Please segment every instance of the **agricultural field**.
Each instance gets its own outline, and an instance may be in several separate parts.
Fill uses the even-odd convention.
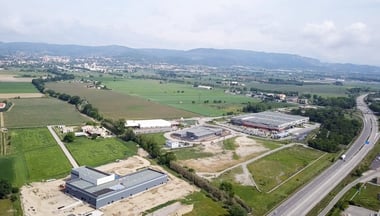
[[[38,91],[33,85],[31,82],[1,82],[1,80],[0,81],[0,93],[38,93]],[[1,79],[1,75],[0,78]]]
[[[249,205],[253,208],[253,215],[264,215],[291,194],[295,192],[298,188],[305,184],[324,169],[331,165],[331,160],[336,156],[332,154],[324,154],[318,151],[301,147],[290,147],[292,148],[279,151],[263,158],[249,165],[248,167],[250,171],[257,170],[253,173],[253,177],[258,186],[261,191],[258,191],[254,186],[246,186],[239,183],[237,176],[242,175],[243,171],[241,167],[238,167],[225,173],[213,181],[216,186],[222,181],[227,181],[232,183],[233,187],[233,191]],[[277,180],[283,184],[273,190],[274,183],[271,185],[269,184]],[[285,179],[284,175],[290,176],[300,170],[303,170],[290,178]],[[276,166],[282,167],[285,171],[283,172],[278,172],[279,168],[273,167]],[[260,183],[260,179],[262,183],[269,182],[263,187]],[[260,165],[259,170],[255,166],[256,164]],[[306,162],[310,165],[306,167]]]
[[[211,90],[196,88],[189,84],[168,83],[163,81],[155,80],[125,79],[126,80],[107,81],[103,82],[114,91],[122,93],[141,97],[156,102],[192,112],[205,116],[219,116],[229,112],[237,112],[243,106],[242,103],[253,102],[258,101],[250,97],[226,94],[223,89],[216,88]]]
[[[16,129],[10,130],[11,140],[11,147],[8,155],[0,157],[0,164],[2,169],[0,173],[0,178],[5,178],[11,181],[13,185],[20,186],[28,182],[35,181],[39,181],[45,179],[60,177],[67,175],[71,168],[70,164],[57,144],[49,132],[47,128],[36,128],[32,129]]]
[[[12,108],[8,111],[3,114],[4,118],[5,127],[10,128],[43,127],[49,125],[78,125],[89,120],[78,112],[75,107],[67,103],[54,98],[35,98],[33,99],[15,99],[9,100],[14,104]]]
[[[77,95],[88,100],[94,107],[98,108],[101,114],[106,118],[118,119],[122,118],[127,119],[148,119],[157,118],[172,119],[184,117],[190,117],[197,116],[197,114],[168,106],[155,102],[151,100],[112,91],[108,90],[99,90],[91,88],[86,88],[86,84],[62,82],[60,83],[47,83],[45,87],[55,90],[55,91],[68,94],[72,96]]]
[[[251,88],[251,87],[264,90],[274,90],[274,89],[278,91],[296,91],[300,93],[301,94],[315,94],[327,97],[329,97],[346,96],[345,91],[346,93],[347,88],[346,86],[328,85],[304,85],[300,86],[294,85],[286,85],[270,84],[264,83],[254,82],[249,84],[248,83],[247,88]]]
[[[109,162],[113,162],[118,159],[123,159],[127,157],[135,155],[137,151],[137,144],[133,142],[124,142],[115,138],[99,138],[94,140],[83,137],[78,137],[72,143],[66,144],[67,147],[79,165],[97,166],[105,164]]]

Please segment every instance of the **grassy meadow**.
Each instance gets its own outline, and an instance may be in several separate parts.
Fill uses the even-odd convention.
[[[0,178],[5,178],[12,182],[13,185],[20,186],[28,182],[37,181],[53,178],[62,177],[68,174],[71,168],[71,166],[63,153],[49,132],[47,128],[35,128],[33,129],[16,129],[10,130],[11,138],[11,151],[5,156],[0,157],[0,165],[2,169],[0,173]]]
[[[60,100],[53,98],[34,98],[32,99],[15,99],[11,100],[14,105],[10,110],[4,113],[4,119],[5,127],[10,128],[43,127],[49,125],[56,125],[60,124],[71,125],[80,124],[89,120],[82,115],[76,110],[74,106]]]
[[[136,143],[132,142],[124,142],[116,138],[99,138],[94,140],[83,137],[77,137],[72,143],[66,144],[67,147],[79,165],[97,166],[105,164],[111,162],[113,162],[117,159],[123,159],[129,156],[135,155],[137,151]]]
[[[114,91],[126,94],[142,97],[162,104],[196,113],[205,116],[219,116],[227,112],[231,111],[235,112],[241,108],[243,103],[258,101],[248,97],[228,94],[224,93],[224,90],[218,88],[210,90],[198,88],[194,88],[191,84],[187,84],[169,83],[157,80],[126,79],[125,80],[107,81],[104,83]],[[214,100],[220,102],[222,103],[214,103]],[[204,102],[208,100],[208,104]]]
[[[101,90],[86,88],[86,84],[62,82],[63,83],[47,83],[45,87],[55,90],[55,91],[68,94],[72,96],[77,95],[88,100],[94,107],[98,108],[102,115],[107,118],[118,119],[122,118],[127,119],[148,119],[157,118],[172,119],[176,118],[197,116],[197,114],[183,110],[161,104],[154,101],[109,90]],[[149,86],[145,86],[145,88],[149,88]]]

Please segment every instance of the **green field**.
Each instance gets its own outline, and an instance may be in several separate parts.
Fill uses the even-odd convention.
[[[8,199],[0,199],[0,215],[3,216],[14,216],[13,210],[13,206],[12,202]]]
[[[285,85],[271,84],[255,82],[254,83],[250,83],[247,87],[251,87],[264,90],[288,91],[296,91],[300,93],[301,94],[315,94],[328,97],[346,96],[345,92],[346,92],[347,87],[345,86],[329,85],[304,85],[300,86],[294,85]]]
[[[255,180],[259,187],[263,191],[268,191],[287,179],[295,173],[300,170],[319,157],[323,154],[322,152],[297,146],[298,147],[293,147],[277,152],[266,157],[262,159],[248,165],[248,169],[252,174]]]
[[[185,216],[211,216],[209,215],[216,216],[222,216],[227,215],[227,213],[226,209],[222,208],[220,204],[214,201],[210,198],[206,196],[203,192],[196,192],[186,197],[184,201],[182,201],[182,203],[187,204],[191,204],[195,205],[191,213],[185,214]]]
[[[216,88],[211,90],[196,88],[189,84],[167,83],[162,81],[154,80],[126,79],[125,80],[109,81],[104,82],[107,86],[115,91],[125,94],[133,95],[145,98],[156,102],[203,115],[206,116],[219,116],[227,112],[231,111],[235,112],[242,107],[242,103],[258,101],[249,97],[233,95],[224,93],[224,90]],[[222,102],[220,103],[214,103],[214,100]],[[206,101],[210,101],[207,103],[203,103]]]
[[[71,168],[70,164],[57,144],[49,132],[47,128],[35,128],[33,129],[18,129],[10,130],[11,138],[11,146],[10,151],[7,156],[0,157],[0,165],[2,169],[0,173],[0,178],[4,178],[10,180],[14,186],[20,186],[28,182],[35,181],[39,181],[45,179],[60,177],[67,175]]]
[[[67,83],[47,83],[46,87],[62,93],[66,93],[72,96],[77,95],[88,100],[94,107],[98,108],[101,114],[107,118],[118,119],[122,118],[127,119],[142,119],[161,118],[170,119],[196,116],[196,114],[194,113],[175,108],[158,103],[151,100],[133,96],[108,90],[101,90],[86,88],[86,84],[74,83]],[[145,86],[145,88],[151,88],[146,86]]]
[[[10,111],[4,113],[5,127],[10,128],[43,127],[49,125],[62,125],[60,124],[71,125],[80,124],[88,121],[88,118],[84,117],[76,110],[74,106],[60,100],[53,98],[34,98],[32,99],[15,99],[11,100],[14,105]]]
[[[135,155],[137,151],[136,143],[132,142],[125,142],[121,141],[116,138],[99,138],[94,140],[83,137],[77,137],[75,141],[66,145],[69,150],[73,156],[80,165],[97,166],[108,163],[109,162],[113,162],[117,159],[123,159],[130,156]]]
[[[175,153],[175,154],[178,160],[186,160],[200,158],[209,157],[213,156],[213,154],[209,152],[204,152],[200,150],[196,147],[192,147],[190,148],[184,148],[172,151]]]
[[[38,90],[34,87],[32,83],[24,82],[0,82],[0,93],[38,93]]]
[[[250,206],[253,208],[253,215],[264,215],[291,194],[295,192],[298,188],[305,184],[320,172],[331,164],[331,159],[336,156],[332,154],[327,154],[321,158],[318,162],[311,165],[272,192],[271,193],[261,192],[257,191],[253,186],[243,186],[236,182],[235,177],[236,174],[242,174],[243,172],[241,167],[239,167],[227,172],[215,180],[213,184],[218,185],[222,181],[228,181],[232,183],[234,192],[246,202]],[[300,161],[300,158],[310,158],[315,158],[316,154],[314,150],[306,151],[301,150],[296,157],[295,161]],[[262,170],[256,172],[254,176],[256,183],[258,183],[258,176],[263,176],[263,173],[267,173],[273,167],[262,167]],[[268,157],[272,162],[271,156],[280,153],[280,156],[275,157],[287,165],[289,163],[279,159],[283,158],[287,158],[286,153],[284,157],[281,153],[286,150],[281,151],[261,159],[265,161]],[[294,162],[290,162],[290,167],[294,167]],[[279,172],[274,171],[274,173],[269,175],[274,175]],[[294,160],[290,157],[289,162]],[[262,191],[263,188],[259,187]],[[301,146],[296,148],[302,148]],[[285,170],[289,170],[287,167]],[[267,178],[271,180],[271,177]]]

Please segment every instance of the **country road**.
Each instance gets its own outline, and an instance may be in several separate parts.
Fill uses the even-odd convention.
[[[53,129],[52,126],[47,126],[47,127],[54,138],[68,159],[71,164],[72,164],[73,168],[75,168],[79,167],[79,166],[75,160],[72,156],[70,152],[69,152],[64,144],[60,139]]]
[[[357,98],[357,108],[363,113],[363,129],[358,137],[346,152],[346,161],[340,160],[336,161],[335,163],[290,197],[268,214],[272,216],[279,215],[289,216],[296,215],[298,216],[305,215],[315,206],[353,170],[362,160],[373,147],[378,139],[378,127],[377,118],[367,106],[364,101],[366,95],[362,95]],[[368,139],[369,144],[365,144]]]

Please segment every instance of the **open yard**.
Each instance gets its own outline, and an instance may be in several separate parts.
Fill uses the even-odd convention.
[[[4,113],[5,127],[10,128],[43,127],[49,125],[59,125],[63,124],[68,125],[80,124],[89,120],[79,113],[75,108],[75,107],[67,103],[54,98],[34,98],[32,99],[15,99],[11,100],[14,105],[10,110]]]
[[[211,215],[216,216],[220,216],[227,215],[227,213],[226,209],[222,208],[221,205],[214,201],[210,198],[206,196],[203,192],[196,192],[192,194],[187,196],[182,202],[182,203],[187,204],[194,204],[193,211],[187,214],[184,215],[186,216],[209,216]]]
[[[77,95],[88,100],[94,107],[98,108],[101,114],[108,118],[118,119],[122,118],[127,119],[145,119],[158,118],[171,119],[196,116],[197,114],[168,106],[155,102],[149,99],[145,99],[138,97],[109,90],[99,90],[91,88],[86,88],[86,84],[76,83],[60,82],[62,83],[47,83],[46,87],[62,93],[66,93],[72,96]],[[152,87],[145,85],[144,88],[148,89]]]
[[[124,80],[110,81],[105,82],[106,86],[116,91],[125,94],[133,95],[145,98],[156,102],[192,112],[205,116],[219,116],[227,112],[231,111],[235,112],[242,107],[242,103],[252,102],[255,101],[253,98],[228,94],[224,93],[224,90],[216,88],[211,90],[196,88],[189,84],[168,83],[163,81],[155,80],[129,79]]]
[[[119,140],[115,138],[99,138],[94,140],[83,137],[77,137],[75,141],[66,145],[69,150],[72,154],[75,159],[79,164],[79,165],[98,166],[106,163],[113,162],[118,159],[123,159],[130,156],[135,155],[137,151],[136,143],[132,142],[124,142]]]
[[[250,171],[256,163],[262,165],[260,170],[254,169],[256,170],[253,176],[255,180],[262,192],[259,192],[255,187],[242,185],[239,181],[239,176],[243,174],[243,170],[239,167],[229,171],[214,180],[214,184],[218,185],[222,181],[227,181],[233,183],[233,191],[249,205],[253,208],[253,215],[264,215],[291,194],[295,192],[298,188],[305,184],[309,181],[316,175],[331,164],[331,159],[336,156],[332,154],[324,154],[316,150],[306,149],[302,147],[293,147],[289,149],[282,150],[250,164]],[[302,171],[288,179],[284,182],[285,178],[280,179],[286,174],[278,170],[273,163],[265,167],[266,161],[274,161],[280,164],[281,168],[285,171],[290,172],[293,170],[293,175],[296,169],[300,170],[304,167]],[[266,191],[273,189],[268,185],[261,186],[260,183],[267,182],[274,182],[277,180],[283,182],[283,184],[269,193]],[[305,161],[317,161],[305,168]],[[287,155],[292,156],[288,159]],[[292,175],[289,172],[288,177]],[[275,187],[274,183],[271,186]]]

